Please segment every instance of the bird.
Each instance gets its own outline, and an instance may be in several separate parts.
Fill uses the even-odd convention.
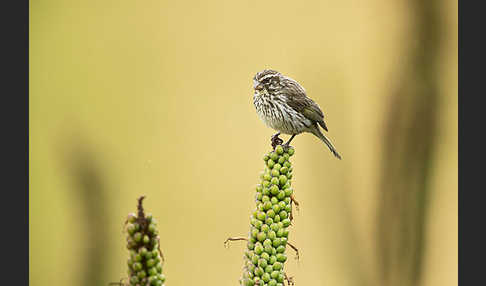
[[[276,144],[284,142],[278,137],[281,133],[291,135],[290,139],[282,146],[287,148],[296,135],[306,132],[314,135],[324,142],[336,158],[343,159],[329,139],[321,132],[320,128],[329,131],[324,120],[324,115],[319,105],[306,95],[305,89],[295,80],[272,69],[265,69],[255,74],[253,78],[253,102],[257,113],[261,120],[269,127],[277,131],[272,137],[272,145],[275,149]]]

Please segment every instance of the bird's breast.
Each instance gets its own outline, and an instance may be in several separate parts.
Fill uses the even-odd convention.
[[[304,131],[311,123],[306,117],[296,111],[286,103],[285,98],[281,96],[262,95],[255,93],[254,98],[254,104],[258,115],[265,124],[271,128],[286,134],[298,134]]]

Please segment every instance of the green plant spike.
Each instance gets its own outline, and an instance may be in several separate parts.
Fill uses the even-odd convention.
[[[292,247],[298,254],[298,249],[288,243],[289,230],[288,229],[291,224],[292,214],[292,203],[298,204],[294,199],[291,185],[292,173],[292,165],[289,159],[294,153],[293,147],[285,148],[279,144],[275,149],[264,156],[265,166],[264,171],[261,175],[261,183],[256,186],[256,208],[250,218],[250,231],[247,239],[242,237],[230,238],[225,242],[236,240],[247,240],[247,246],[244,257],[244,271],[239,285],[250,286],[283,286],[286,280],[289,285],[294,282],[284,273],[284,265],[287,260],[286,246]]]
[[[165,276],[162,272],[163,268],[164,258],[159,246],[160,240],[158,233],[156,221],[151,214],[145,215],[142,203],[145,196],[141,196],[138,200],[138,210],[137,214],[133,213],[129,214],[125,224],[125,228],[127,235],[127,248],[129,251],[129,257],[127,262],[128,266],[128,282],[124,283],[120,282],[120,285],[143,286],[163,286],[166,280]]]

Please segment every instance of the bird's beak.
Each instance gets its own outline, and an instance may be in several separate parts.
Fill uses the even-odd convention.
[[[255,86],[255,90],[260,91],[264,88],[263,87],[261,84],[257,84],[259,85]]]

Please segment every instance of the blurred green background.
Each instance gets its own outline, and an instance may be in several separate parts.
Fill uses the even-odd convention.
[[[129,212],[135,211],[137,197],[146,194],[145,208],[158,219],[162,250],[166,258],[167,285],[237,285],[242,273],[244,243],[234,243],[226,250],[222,242],[229,236],[246,235],[249,229],[249,216],[254,207],[254,193],[273,132],[258,119],[252,103],[252,76],[266,67],[275,69],[299,81],[324,111],[331,139],[344,159],[337,161],[320,141],[311,135],[298,136],[293,142],[295,149],[293,186],[301,206],[290,232],[290,241],[300,249],[300,261],[289,259],[285,269],[298,285],[457,285],[457,36],[457,1],[379,1],[221,1],[93,1],[34,0],[30,2],[30,285],[106,285],[126,276],[127,251],[121,225]]]

